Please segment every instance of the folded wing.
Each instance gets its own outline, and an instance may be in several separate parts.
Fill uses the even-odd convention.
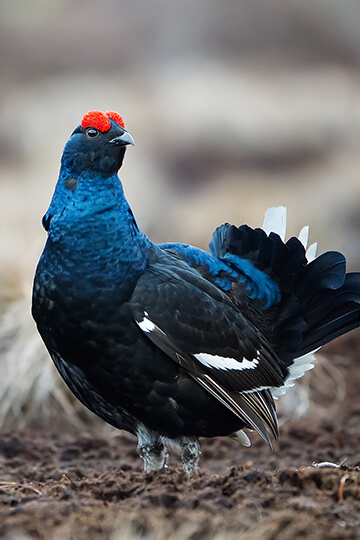
[[[259,331],[240,312],[225,293],[183,264],[165,256],[163,260],[152,263],[139,280],[131,299],[133,315],[141,331],[173,361],[177,363],[202,387],[243,421],[246,426],[255,429],[270,445],[270,439],[267,430],[276,438],[278,433],[278,427],[273,400],[269,388],[282,386],[288,371],[281,366],[277,357]]]

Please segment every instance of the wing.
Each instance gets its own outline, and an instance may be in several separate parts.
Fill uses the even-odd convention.
[[[286,375],[275,354],[260,333],[241,313],[226,294],[186,265],[164,254],[159,260],[150,264],[138,282],[130,301],[134,317],[139,327],[156,346],[186,370],[188,374],[220,402],[256,431],[270,444],[266,428],[277,438],[278,428],[274,405],[268,388],[282,386]]]

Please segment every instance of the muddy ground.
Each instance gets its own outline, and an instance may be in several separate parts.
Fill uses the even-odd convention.
[[[359,331],[326,348],[326,358],[340,370],[334,372],[333,388],[336,389],[339,372],[344,378],[347,393],[334,409],[335,396],[332,389],[327,395],[313,383],[311,392],[312,406],[304,419],[287,421],[281,428],[281,437],[273,452],[252,433],[253,446],[245,449],[230,440],[221,439],[202,441],[201,470],[189,479],[181,469],[176,455],[172,455],[169,469],[160,473],[145,474],[136,452],[136,441],[132,436],[121,433],[114,436],[96,428],[83,433],[76,433],[64,424],[59,428],[55,420],[52,428],[30,426],[25,429],[0,434],[0,537],[7,539],[130,539],[134,538],[185,539],[197,540],[210,538],[277,539],[315,538],[319,539],[360,538],[360,400]],[[312,372],[312,377],[320,387],[322,382]]]

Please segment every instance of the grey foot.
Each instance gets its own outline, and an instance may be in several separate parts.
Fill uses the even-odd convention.
[[[180,454],[182,462],[182,466],[185,472],[190,476],[194,471],[198,469],[198,465],[200,458],[201,453],[199,443],[197,439],[184,439],[180,442],[181,446]]]
[[[166,448],[160,439],[159,435],[149,430],[143,425],[139,425],[137,430],[138,442],[137,450],[139,455],[144,460],[144,471],[147,472],[158,470],[166,468],[169,455]]]
[[[198,465],[201,453],[198,439],[195,437],[180,437],[176,439],[166,439],[166,442],[174,448],[179,451],[184,471],[190,476],[194,471],[198,469]]]
[[[159,470],[166,467],[168,457],[168,453],[164,445],[160,442],[153,445],[138,446],[138,450],[139,456],[143,459],[144,463],[144,471],[147,472]]]

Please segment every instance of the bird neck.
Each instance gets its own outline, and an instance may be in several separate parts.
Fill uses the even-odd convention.
[[[69,175],[67,168],[62,168],[59,177],[51,203],[48,210],[43,219],[44,226],[48,231],[48,242],[47,247],[54,255],[58,252],[59,259],[64,260],[66,255],[69,259],[76,257],[92,260],[94,264],[102,259],[107,260],[117,252],[116,259],[119,265],[122,261],[128,265],[132,263],[137,267],[145,264],[144,259],[148,250],[152,245],[145,235],[140,231],[123,192],[123,188],[117,175],[111,176],[107,178],[89,175],[76,177]]]

